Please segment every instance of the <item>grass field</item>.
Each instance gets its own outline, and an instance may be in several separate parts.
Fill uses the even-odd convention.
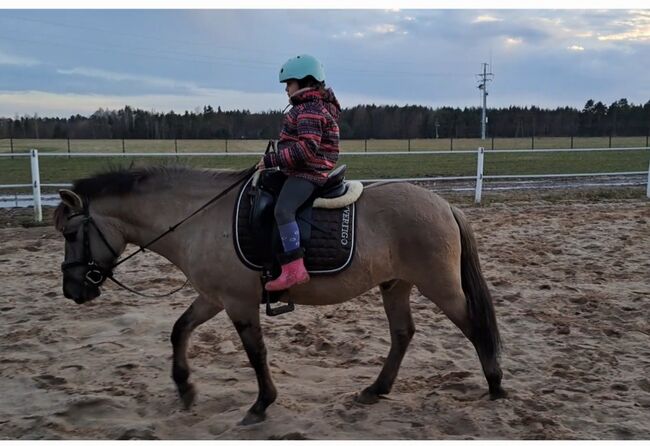
[[[119,139],[105,140],[86,140],[69,140],[69,152],[170,152],[261,152],[266,148],[267,140],[124,140]],[[386,151],[422,151],[475,150],[480,146],[490,149],[532,149],[533,142],[532,138],[498,138],[482,140],[465,138],[466,139],[422,139],[400,140],[341,140],[341,152]],[[52,152],[68,152],[68,139],[39,139],[0,139],[0,153],[11,153],[13,144],[13,152],[27,152],[31,149]],[[534,138],[535,149],[571,148],[571,137],[566,137]],[[608,148],[610,143],[608,136],[599,138],[573,138],[573,148]],[[649,143],[648,138],[644,137],[612,137],[610,147],[646,147]]]
[[[545,153],[541,150],[522,153],[512,153],[486,152],[484,175],[496,175],[582,173],[647,171],[650,160],[650,150],[628,151],[574,152]],[[471,176],[476,174],[476,154],[453,154],[387,155],[347,156],[342,152],[339,163],[348,165],[348,178],[357,179],[444,176]],[[242,157],[139,157],[118,158],[104,157],[39,157],[41,183],[64,183],[112,168],[134,166],[179,164],[197,167],[226,168],[246,168],[259,161],[259,154]],[[27,184],[31,182],[29,157],[13,158],[3,156],[0,160],[0,184]]]

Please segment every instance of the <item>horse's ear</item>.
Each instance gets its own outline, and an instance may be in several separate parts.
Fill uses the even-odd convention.
[[[59,194],[63,203],[70,208],[78,211],[83,209],[83,202],[80,196],[74,192],[70,190],[66,189],[60,189]]]

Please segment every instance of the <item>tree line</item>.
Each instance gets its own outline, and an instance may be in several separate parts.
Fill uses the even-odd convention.
[[[253,113],[247,110],[223,111],[208,105],[201,110],[179,114],[174,112],[162,113],[134,108],[127,106],[119,110],[100,109],[89,116],[74,115],[67,118],[49,118],[36,115],[11,118],[0,118],[0,138],[85,139],[202,139],[224,138],[269,139],[278,137],[283,115],[280,111]],[[488,108],[487,134],[492,137],[597,136],[641,136],[650,134],[650,100],[643,105],[631,103],[623,98],[608,105],[589,99],[581,111],[572,107],[545,109],[536,106],[526,107]],[[398,106],[360,105],[343,110],[340,121],[341,137],[345,139],[475,138],[480,137],[481,108],[477,107],[456,108],[446,107],[435,108],[414,105]]]

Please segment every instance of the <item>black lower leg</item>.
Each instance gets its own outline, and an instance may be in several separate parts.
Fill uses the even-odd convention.
[[[250,424],[264,420],[267,407],[274,402],[277,397],[277,391],[272,381],[266,358],[266,348],[264,344],[261,329],[259,322],[255,323],[250,323],[238,321],[234,323],[242,341],[250,362],[256,374],[259,389],[258,398],[248,411],[247,415],[242,422],[244,424]]]
[[[363,391],[359,398],[361,402],[367,403],[371,403],[376,401],[380,395],[386,395],[390,392],[397,376],[402,361],[415,330],[413,329],[399,330],[392,334],[392,339],[390,352],[378,377],[374,383]]]
[[[186,408],[191,405],[195,397],[195,391],[193,385],[189,383],[190,370],[186,358],[187,341],[192,330],[190,319],[190,315],[192,308],[191,306],[175,323],[172,332],[171,339],[173,350],[172,377],[176,385],[181,399]]]

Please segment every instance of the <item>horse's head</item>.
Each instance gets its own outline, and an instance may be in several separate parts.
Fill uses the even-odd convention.
[[[63,235],[65,239],[65,258],[61,266],[63,274],[63,292],[65,297],[73,300],[79,304],[87,302],[101,295],[101,285],[112,273],[113,265],[126,245],[123,236],[113,225],[109,224],[109,218],[90,211],[90,204],[88,200],[84,200],[75,192],[68,190],[59,190],[62,202],[55,212],[55,226]]]

